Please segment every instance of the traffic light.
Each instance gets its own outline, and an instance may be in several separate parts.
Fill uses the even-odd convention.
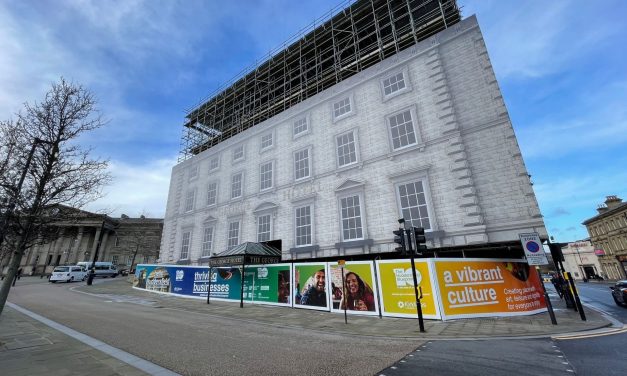
[[[395,236],[393,241],[401,246],[395,248],[395,251],[405,255],[407,250],[406,246],[404,230],[403,229],[399,229],[392,232]]]
[[[416,245],[416,253],[420,255],[422,254],[422,252],[427,250],[425,232],[424,228],[413,227],[413,229]]]
[[[564,261],[564,257],[562,252],[561,247],[558,243],[549,243],[549,248],[554,262]]]

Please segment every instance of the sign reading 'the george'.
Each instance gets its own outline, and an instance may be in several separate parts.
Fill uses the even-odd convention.
[[[521,233],[519,235],[521,242],[523,248],[529,265],[545,265],[549,264],[548,260],[545,253],[540,239],[538,233]]]

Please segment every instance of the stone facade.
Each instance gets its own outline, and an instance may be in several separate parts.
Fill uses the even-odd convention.
[[[59,235],[55,240],[34,246],[26,250],[20,265],[24,274],[50,274],[55,266],[75,264],[80,261],[92,261],[96,254],[97,239],[102,238],[97,261],[110,261],[117,265],[119,269],[130,269],[134,254],[135,258],[134,264],[155,262],[159,256],[159,250],[163,226],[163,220],[159,218],[130,218],[123,214],[121,218],[115,218],[83,211],[76,211],[80,212],[72,222],[59,224]],[[7,259],[0,261],[4,273],[9,260]]]
[[[404,217],[416,227],[426,227],[430,248],[452,247],[518,241],[518,233],[535,231],[546,239],[546,231],[529,178],[476,18],[472,16],[303,102],[173,167],[164,224],[161,262],[201,263],[209,255],[221,252],[236,242],[281,239],[284,259],[334,256],[392,251],[395,247],[392,231],[398,227],[397,218]],[[295,135],[306,121],[308,130]],[[268,169],[272,170],[270,186],[266,188],[268,181]],[[404,84],[389,87],[400,78]]]
[[[589,239],[585,239],[569,243],[561,248],[564,256],[564,266],[567,271],[572,272],[572,274],[575,279],[582,280],[585,278],[590,279],[594,279],[595,276],[600,276],[607,279],[608,277],[605,271],[602,267],[597,254],[600,251],[596,251]]]
[[[583,222],[590,236],[590,240],[596,249],[602,250],[603,254],[599,258],[603,269],[610,279],[622,279],[627,278],[627,203],[622,202],[622,200],[616,196],[607,196],[604,205],[599,206],[597,215]]]

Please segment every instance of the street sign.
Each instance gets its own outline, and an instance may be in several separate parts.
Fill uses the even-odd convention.
[[[549,264],[548,260],[545,253],[540,239],[538,233],[523,233],[519,235],[521,242],[523,248],[529,265],[545,265]]]

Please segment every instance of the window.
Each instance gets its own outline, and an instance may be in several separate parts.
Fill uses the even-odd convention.
[[[295,209],[295,214],[296,246],[305,246],[312,245],[312,212],[310,205]]]
[[[131,266],[131,265],[133,261],[133,255],[129,255],[128,254],[127,259],[126,265]]]
[[[431,229],[431,225],[427,205],[423,181],[409,182],[411,183],[402,184],[398,186],[398,195],[402,217],[414,227],[421,227],[427,230]]]
[[[217,182],[213,182],[208,184],[207,189],[206,203],[208,206],[213,205],[215,205],[217,201]]]
[[[352,240],[363,239],[362,221],[361,217],[360,198],[359,194],[340,199],[342,230],[343,241]]]
[[[118,264],[119,256],[117,255],[113,255],[112,258],[112,263],[113,265],[117,265]]]
[[[194,180],[198,177],[199,171],[199,166],[197,165],[191,167],[188,173],[188,180],[190,181]]]
[[[185,212],[193,211],[194,207],[194,206],[196,191],[195,189],[190,189],[192,190],[187,191],[185,203]]]
[[[384,96],[390,96],[390,95],[401,91],[407,87],[405,83],[404,76],[403,72],[400,72],[388,78],[387,78],[382,81]]]
[[[336,137],[338,167],[346,166],[357,162],[356,148],[355,141],[355,135],[352,131]]]
[[[269,133],[267,134],[262,136],[261,139],[261,150],[264,150],[272,147],[273,145],[273,133]]]
[[[293,126],[293,136],[295,137],[303,134],[308,133],[309,128],[308,125],[307,117],[305,117],[294,121]]]
[[[237,246],[239,243],[239,237],[240,223],[239,221],[235,221],[229,223],[227,247],[230,248]]]
[[[347,97],[333,104],[333,116],[335,120],[337,120],[351,113],[351,101],[350,97]]]
[[[231,187],[231,199],[233,199],[238,198],[242,196],[243,173],[241,172],[232,176]]]
[[[398,114],[388,117],[388,121],[392,139],[392,145],[394,150],[400,149],[417,143],[416,136],[412,119],[412,115],[410,110],[407,110]]]
[[[216,156],[209,161],[209,171],[214,171],[218,169],[219,167],[219,156]]]
[[[273,162],[271,161],[260,165],[260,189],[261,191],[272,188],[273,184]]]
[[[310,166],[309,149],[305,149],[294,153],[294,168],[295,180],[299,180],[310,176]]]
[[[120,245],[120,240],[119,236],[116,236],[115,238],[115,242],[114,246],[117,247],[121,246]]]
[[[209,257],[211,254],[212,245],[213,241],[213,227],[205,227],[204,230],[203,234],[202,251],[201,257]]]
[[[236,146],[233,150],[232,155],[233,162],[236,162],[244,159],[244,146],[242,145],[238,145],[240,146]]]
[[[182,238],[180,255],[180,259],[183,260],[188,259],[191,239],[191,231],[186,231],[182,233]]]
[[[262,215],[257,218],[257,226],[258,230],[257,235],[257,242],[269,241],[271,238],[271,214],[266,215]]]

